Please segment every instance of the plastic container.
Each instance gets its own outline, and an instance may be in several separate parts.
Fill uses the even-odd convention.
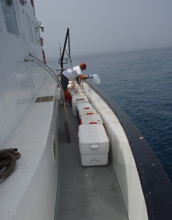
[[[95,113],[88,113],[85,115],[81,115],[80,119],[80,123],[83,124],[103,124],[103,122],[99,114]]]
[[[79,122],[81,125],[81,116],[83,116],[89,114],[97,114],[96,110],[94,109],[90,103],[81,103],[77,104],[77,113]]]
[[[93,108],[91,104],[89,103],[79,103],[78,102],[77,107],[78,112],[79,112],[84,109],[89,109]]]
[[[72,98],[73,94],[74,95],[78,94],[78,90],[76,89],[69,89],[69,92]]]
[[[107,165],[108,163],[109,142],[109,139],[102,124],[83,124],[79,126],[79,148],[81,156],[81,164],[84,166],[98,166]]]
[[[76,117],[77,117],[77,104],[80,103],[88,103],[89,102],[87,97],[83,94],[75,94],[77,95],[73,95],[72,98],[72,108],[73,116]]]

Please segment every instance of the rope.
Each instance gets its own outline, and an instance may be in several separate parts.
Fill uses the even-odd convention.
[[[11,149],[6,149],[0,150],[0,179],[3,178],[5,178],[10,175],[13,171],[16,164],[16,160],[20,158],[20,156],[21,156],[19,152],[16,152],[19,150],[16,148],[9,148]]]

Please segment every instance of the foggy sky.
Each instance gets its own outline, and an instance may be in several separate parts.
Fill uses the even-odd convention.
[[[113,52],[166,47],[172,46],[172,0],[86,0],[36,0],[35,3],[36,13],[38,20],[44,24],[45,30],[41,35],[44,39],[44,49],[48,58],[55,57],[59,57],[59,42],[63,46],[66,30],[69,26],[70,30],[71,46],[71,53],[72,55]]]

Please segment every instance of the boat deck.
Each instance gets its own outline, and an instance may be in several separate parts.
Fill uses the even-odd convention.
[[[103,219],[110,220],[114,219],[121,220],[127,220],[128,218],[125,206],[119,185],[113,168],[110,162],[107,166],[99,167],[85,167],[81,166],[79,147],[78,140],[78,120],[72,116],[72,111],[70,106],[67,107],[69,127],[70,133],[71,143],[68,142],[65,127],[64,113],[63,106],[60,106],[60,119],[59,124],[62,125],[59,129],[60,155],[60,160],[59,167],[60,165],[59,183],[58,188],[56,209],[55,214],[55,219],[62,220],[105,220]]]

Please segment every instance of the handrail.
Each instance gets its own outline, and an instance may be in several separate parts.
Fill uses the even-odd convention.
[[[28,54],[36,60],[32,60],[35,62],[39,64],[40,63],[45,70],[46,70],[45,67],[50,71],[47,71],[48,72],[52,75],[56,82],[58,82],[58,78],[56,74],[52,69],[53,68],[51,68],[46,64],[44,63],[39,59],[34,56],[30,53]],[[37,60],[38,62],[36,62]]]
[[[44,63],[39,59],[34,56],[30,53],[29,54],[30,56],[34,58],[35,59],[28,60],[30,59],[24,59],[25,62],[31,61],[36,63],[38,64],[51,75],[56,82],[60,88],[60,91],[61,89],[63,96],[62,94],[63,100],[64,110],[65,114],[65,118],[66,130],[69,143],[70,141],[70,135],[68,123],[67,111],[66,108],[65,97],[63,89],[61,83],[58,79],[57,75],[55,73],[48,65]]]

